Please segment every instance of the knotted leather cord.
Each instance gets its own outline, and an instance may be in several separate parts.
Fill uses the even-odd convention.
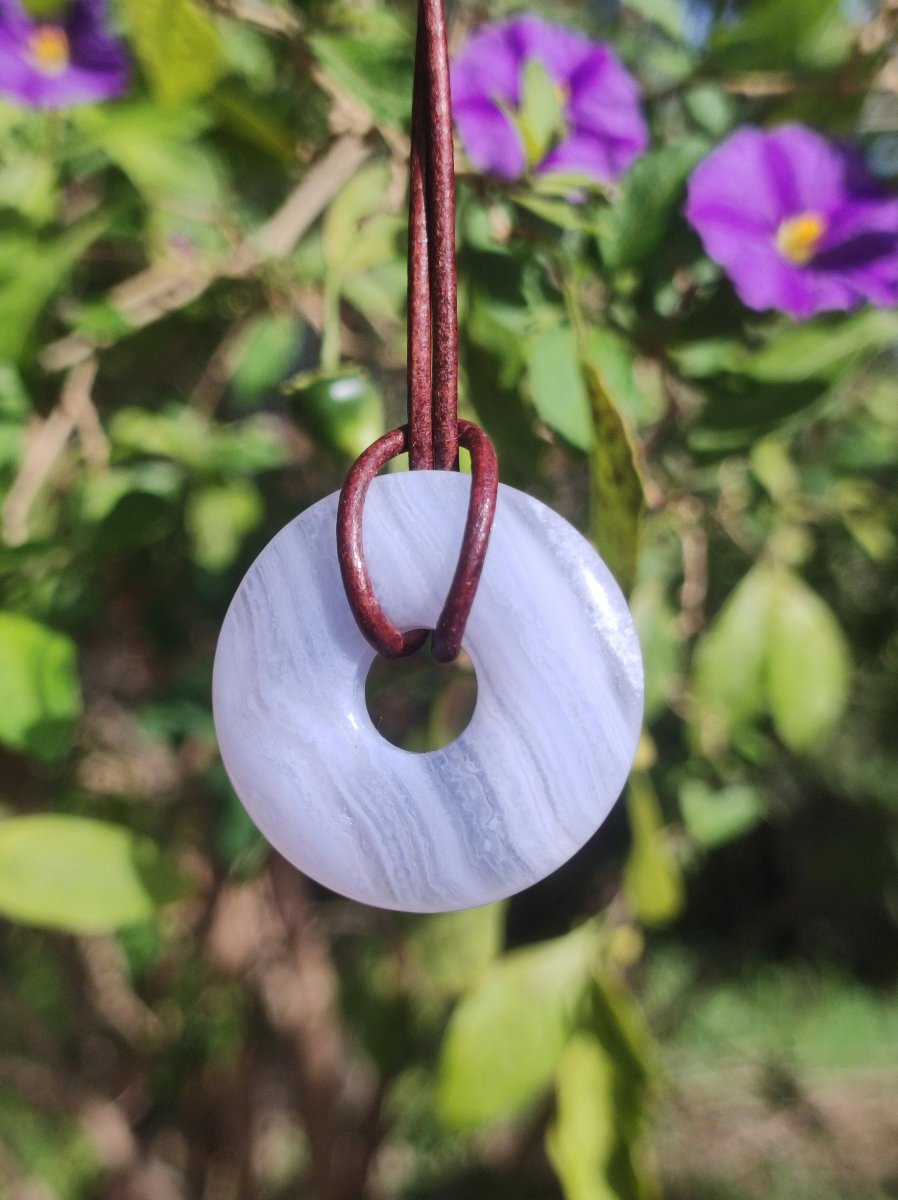
[[[364,502],[374,476],[391,458],[408,450],[411,469],[457,470],[459,444],[471,453],[472,477],[468,511],[459,560],[449,593],[433,633],[432,652],[438,662],[451,662],[458,655],[483,565],[495,512],[499,470],[491,441],[476,424],[458,419],[458,348],[454,154],[444,0],[419,0],[413,103],[410,178],[408,296],[408,424],[381,437],[353,465],[341,491],[337,524],[338,555],[346,594],[359,628],[371,645],[387,658],[411,655],[425,643],[429,630],[400,631],[381,609],[365,562],[362,529]]]

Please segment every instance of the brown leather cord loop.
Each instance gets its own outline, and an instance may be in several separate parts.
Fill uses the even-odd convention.
[[[432,348],[429,245],[426,204],[427,136],[425,121],[426,89],[426,68],[423,49],[424,35],[423,23],[419,23],[415,65],[410,174],[408,277],[408,361],[407,378],[410,439],[409,456],[411,469],[433,469],[432,374]]]
[[[364,556],[363,537],[363,510],[369,487],[379,470],[391,459],[409,448],[409,428],[404,426],[383,436],[364,452],[350,470],[340,496],[337,521],[339,562],[344,585],[358,626],[370,644],[387,658],[401,658],[421,648],[430,632],[426,629],[402,632],[386,617],[377,599]],[[449,594],[434,631],[432,650],[438,662],[451,662],[458,654],[483,567],[496,505],[498,486],[498,465],[491,441],[475,423],[459,420],[457,430],[459,443],[471,452],[472,470],[470,498],[459,560]]]
[[[432,341],[432,386],[433,464],[436,469],[456,469],[458,464],[458,357],[457,278],[455,234],[455,183],[450,81],[444,0],[419,0],[419,21],[424,49],[426,80],[426,114],[419,126],[426,134],[427,213]],[[409,422],[414,425],[416,414],[411,413]]]
[[[466,526],[456,573],[433,636],[433,655],[439,662],[451,662],[458,654],[484,562],[496,506],[498,474],[495,452],[486,434],[471,422],[458,420],[458,348],[454,154],[444,0],[419,0],[413,103],[410,173],[408,297],[408,425],[384,435],[361,455],[348,474],[340,499],[337,530],[339,560],[347,598],[363,636],[385,657],[397,658],[413,653],[425,643],[428,630],[401,633],[380,608],[364,559],[362,520],[365,497],[375,475],[390,459],[407,449],[412,469],[457,470],[459,444],[471,451],[472,483]]]

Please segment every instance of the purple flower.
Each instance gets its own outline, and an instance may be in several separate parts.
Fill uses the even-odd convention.
[[[609,47],[531,15],[484,27],[471,36],[452,66],[453,109],[458,132],[470,160],[476,168],[508,179],[519,178],[530,168],[538,174],[560,174],[607,182],[619,178],[646,147],[649,135],[640,105],[638,84]]]
[[[785,125],[771,132],[750,128],[738,129],[697,167],[689,183],[686,217],[700,234],[708,255],[725,269],[743,302],[754,310],[777,309],[801,320],[822,311],[851,309],[866,301],[883,308],[898,304],[898,201],[873,180],[856,153],[799,125]]]
[[[130,71],[124,51],[107,27],[104,0],[75,0],[57,20],[37,20],[28,15],[19,0],[0,0],[0,96],[30,108],[59,108],[109,99],[121,95],[128,86]]]

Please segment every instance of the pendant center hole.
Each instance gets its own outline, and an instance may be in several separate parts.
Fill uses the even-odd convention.
[[[473,714],[477,697],[477,682],[472,660],[463,650],[452,664],[440,664],[433,659],[430,640],[414,655],[395,660],[376,657],[368,673],[365,688],[366,706],[374,726],[387,741],[405,750],[423,752],[440,749],[452,743],[467,727]]]

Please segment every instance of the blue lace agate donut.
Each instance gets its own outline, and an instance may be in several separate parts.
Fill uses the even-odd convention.
[[[215,723],[224,764],[243,805],[268,840],[299,869],[332,889],[370,905],[425,913],[476,906],[518,892],[558,868],[593,835],[623,788],[637,746],[643,707],[643,671],[638,641],[626,603],[606,566],[586,540],[552,509],[502,484],[489,550],[463,642],[477,672],[478,696],[471,722],[454,743],[420,755],[394,747],[377,732],[367,712],[364,683],[375,654],[355,625],[344,593],[336,554],[336,493],[303,512],[271,541],[248,571],[227,613],[216,654],[213,687]],[[371,487],[364,514],[364,546],[373,583],[384,609],[401,630],[434,626],[450,586],[464,529],[470,479],[455,472],[417,471],[379,477]]]

